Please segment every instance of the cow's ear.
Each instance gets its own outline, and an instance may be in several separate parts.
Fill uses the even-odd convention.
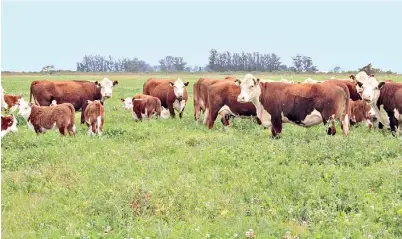
[[[125,99],[121,98],[120,100],[123,102],[125,102]]]
[[[188,86],[189,84],[189,82],[184,83],[185,86]]]
[[[370,74],[370,77],[375,77],[375,75],[374,74]]]
[[[118,85],[118,81],[116,79],[113,83],[113,86]]]
[[[385,85],[385,82],[383,81],[381,82],[380,82],[377,88],[380,89]]]
[[[237,79],[233,81],[235,82],[237,86],[240,86],[241,83],[239,79]]]
[[[170,81],[169,84],[172,88],[174,86],[174,82]]]
[[[256,80],[256,84],[259,84],[260,83],[260,79],[258,77]]]
[[[352,74],[348,77],[354,81],[356,80],[356,77]]]
[[[360,87],[364,86],[362,85],[364,84],[358,81],[356,81],[357,85]]]
[[[99,82],[97,81],[94,82],[97,87],[100,87],[101,86]]]

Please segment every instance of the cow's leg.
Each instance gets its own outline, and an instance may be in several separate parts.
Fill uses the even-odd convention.
[[[175,118],[175,111],[173,105],[174,104],[170,104],[169,106],[168,104],[169,113],[170,111],[170,116],[173,118]]]
[[[209,114],[209,110],[207,107],[204,113],[203,122],[204,125],[207,125]]]
[[[70,124],[67,128],[68,132],[70,136],[75,136],[74,125],[75,124]]]
[[[137,119],[140,121],[142,121],[142,115],[141,110],[136,110],[135,113],[137,115]]]
[[[383,124],[380,122],[378,122],[378,127],[379,129],[383,129]]]
[[[66,127],[63,125],[62,124],[59,128],[59,131],[62,136],[65,136]]]
[[[275,139],[279,139],[282,129],[282,121],[281,117],[272,117],[271,120],[272,125],[271,128],[272,137]]]
[[[103,131],[104,119],[102,116],[101,120],[100,129],[99,127],[100,130],[99,135],[102,135]]]
[[[388,113],[390,125],[391,132],[393,136],[396,136],[396,127],[398,123],[396,118],[395,117],[393,111],[392,113]]]
[[[323,118],[323,122],[328,128],[327,129],[327,135],[332,135],[332,136],[336,134],[336,132],[335,121],[334,116],[330,116],[328,121],[326,120],[324,120],[326,118]],[[327,124],[328,123],[330,124]]]
[[[154,109],[153,108],[149,108],[147,111],[147,115],[149,120],[151,120],[154,112]]]
[[[216,106],[211,109],[212,108],[209,108],[208,123],[208,128],[211,129],[213,128],[214,122],[216,119],[220,108],[221,108],[218,104],[217,108]]]
[[[87,101],[85,101],[82,106],[81,113],[81,124],[84,124],[85,122],[85,117],[84,113],[86,108],[88,104],[87,105]]]
[[[185,106],[179,114],[179,118],[182,119],[182,116],[185,108]]]
[[[197,121],[199,119],[200,115],[200,110],[201,112],[199,104],[194,102],[194,120]]]
[[[93,135],[96,135],[97,131],[97,124],[96,119],[93,123],[92,121],[91,127]]]

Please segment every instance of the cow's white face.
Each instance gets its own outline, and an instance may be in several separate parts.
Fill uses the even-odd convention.
[[[102,99],[101,100],[102,102],[107,99],[112,97],[112,95],[113,87],[118,84],[118,81],[113,81],[113,82],[107,78],[105,78],[100,82],[96,81],[95,83],[101,90]]]
[[[18,114],[25,118],[26,119],[28,119],[31,113],[32,105],[34,104],[30,103],[29,103],[25,101],[20,101],[19,99],[18,104]]]
[[[188,86],[189,82],[183,82],[180,78],[176,78],[178,79],[174,82],[170,81],[169,84],[174,89],[174,93],[177,99],[180,101],[183,99],[184,95],[184,91],[186,86]]]
[[[132,98],[130,97],[128,97],[124,99],[122,97],[121,101],[122,101],[124,105],[123,106],[124,109],[131,111],[133,110]]]
[[[251,74],[247,74],[241,82],[237,78],[235,81],[238,86],[240,86],[241,91],[239,97],[238,95],[237,101],[241,103],[251,102],[258,99],[261,93],[261,88],[259,84],[260,80],[256,78]]]
[[[14,105],[9,109],[10,113],[13,113],[18,109],[20,102],[25,102],[24,98],[22,97],[18,99],[16,104]]]
[[[369,77],[368,79],[363,82],[361,82],[361,86],[359,90],[362,98],[363,100],[369,103],[376,103],[379,97],[380,93],[380,89],[383,84],[383,82],[379,83],[374,77]]]

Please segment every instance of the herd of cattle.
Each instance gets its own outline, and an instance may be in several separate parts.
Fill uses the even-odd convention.
[[[226,127],[232,117],[241,117],[254,118],[257,123],[271,130],[273,138],[281,133],[283,123],[290,123],[305,127],[309,127],[322,123],[327,126],[327,134],[332,135],[336,134],[335,121],[339,121],[344,135],[349,135],[350,126],[364,121],[370,129],[377,120],[379,128],[387,127],[395,136],[397,131],[402,132],[402,83],[397,83],[390,81],[378,81],[374,76],[362,71],[356,75],[352,75],[347,79],[332,79],[321,81],[316,81],[309,78],[302,82],[296,83],[284,79],[280,81],[261,80],[248,73],[241,81],[232,75],[221,79],[200,78],[193,86],[194,118],[197,122],[203,112],[203,124],[207,125],[209,129],[213,128],[216,118],[220,115],[222,124]],[[1,137],[10,132],[17,131],[17,121],[13,113],[18,112],[27,122],[27,126],[39,134],[51,129],[58,129],[61,135],[75,135],[75,111],[81,111],[81,124],[86,123],[90,135],[101,134],[104,122],[104,104],[106,99],[112,97],[112,89],[119,83],[104,77],[103,81],[58,81],[40,80],[31,82],[29,102],[25,101],[22,95],[12,95],[6,94],[1,86],[1,108],[12,114],[1,117]],[[123,99],[123,107],[131,112],[133,118],[140,121],[144,118],[174,118],[176,110],[181,119],[188,100],[187,87],[190,82],[184,82],[179,78],[172,80],[150,78],[143,84],[143,93]]]

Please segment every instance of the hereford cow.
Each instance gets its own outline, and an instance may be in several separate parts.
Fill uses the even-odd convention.
[[[362,82],[362,90],[361,94],[364,101],[368,102],[374,111],[377,119],[381,124],[379,128],[385,126],[390,128],[393,135],[396,136],[396,129],[398,128],[400,133],[402,133],[402,83],[394,83],[378,82],[375,77],[369,77],[366,81]]]
[[[179,116],[181,120],[181,118],[188,98],[186,86],[188,86],[189,82],[183,82],[179,77],[174,81],[163,79],[158,79],[150,78],[144,83],[143,88],[143,94],[153,96],[159,98],[162,106],[169,109],[170,115],[173,119],[175,116],[175,110],[179,112]]]
[[[18,123],[16,118],[15,118],[13,114],[12,114],[8,116],[1,116],[1,137],[5,136],[8,132],[16,132],[18,131],[17,127],[17,123]]]
[[[104,107],[99,100],[92,101],[88,100],[87,105],[84,112],[85,121],[88,128],[88,135],[101,135],[103,130],[104,118]]]
[[[370,106],[366,101],[360,100],[354,101],[350,100],[349,104],[350,110],[350,123],[351,125],[355,125],[361,122],[365,121],[369,129],[371,129],[373,125],[373,120],[372,120],[375,115]]]
[[[121,101],[123,102],[123,108],[131,112],[132,115],[135,120],[138,119],[137,115],[134,113],[133,108],[133,100],[136,99],[141,99],[141,98],[143,94],[138,94],[134,97],[128,97],[124,99],[122,97]],[[168,109],[167,109],[162,106],[161,107],[160,118],[165,119],[169,118],[169,113]],[[146,114],[142,114],[142,118],[146,118],[147,116]],[[157,110],[154,110],[153,114],[156,115]],[[152,98],[156,98],[157,100],[156,96]],[[159,101],[160,103],[160,101],[158,98]]]
[[[104,78],[101,82],[95,81],[96,82],[88,81],[52,81],[46,80],[32,81],[30,89],[30,102],[32,102],[32,97],[37,105],[44,106],[49,106],[54,99],[60,104],[65,103],[71,103],[78,112],[81,108],[81,124],[85,123],[84,113],[88,100],[94,101],[95,100],[100,100],[102,104],[108,98],[112,97],[112,88],[118,84],[118,80],[113,82],[107,78]]]
[[[54,106],[37,106],[32,103],[24,102],[20,102],[18,108],[19,114],[22,115],[27,122],[28,123],[28,127],[35,131],[38,134],[43,133],[47,130],[54,129],[59,129],[60,134],[64,136],[67,130],[70,136],[75,136],[75,111],[74,106],[70,103],[64,103]]]
[[[253,104],[251,103],[242,104],[237,101],[237,97],[240,93],[240,89],[236,85],[233,80],[231,81],[225,81],[216,83],[209,86],[208,91],[208,107],[206,112],[207,116],[207,123],[209,129],[213,128],[214,123],[219,113],[224,113],[222,120],[223,125],[228,125],[228,121],[230,116],[243,117],[256,117],[256,110]],[[258,119],[256,123],[259,123]]]
[[[193,88],[194,111],[194,118],[197,122],[200,116],[200,112],[204,114],[204,117],[209,114],[205,112],[208,106],[208,90],[209,86],[218,82],[227,81],[232,81],[236,79],[236,78],[231,76],[227,76],[222,80],[217,79],[201,78],[196,82],[194,83]],[[204,124],[206,124],[206,120],[204,120]]]
[[[300,126],[308,127],[322,123],[327,124],[327,122],[333,123],[327,132],[330,136],[336,133],[334,122],[335,118],[340,121],[344,135],[348,135],[349,131],[349,98],[344,89],[336,85],[324,84],[295,84],[273,83],[260,83],[258,78],[256,78],[251,74],[247,74],[242,81],[236,79],[236,83],[240,88],[241,92],[238,96],[237,100],[242,103],[247,103],[252,102],[256,109],[258,118],[260,119],[264,127],[271,129],[273,138],[282,132],[282,123],[293,123]]]
[[[4,96],[4,100],[7,106],[6,107],[10,112],[14,112],[18,107],[18,102],[20,101],[24,101],[24,100],[22,95],[17,95],[5,94]]]

